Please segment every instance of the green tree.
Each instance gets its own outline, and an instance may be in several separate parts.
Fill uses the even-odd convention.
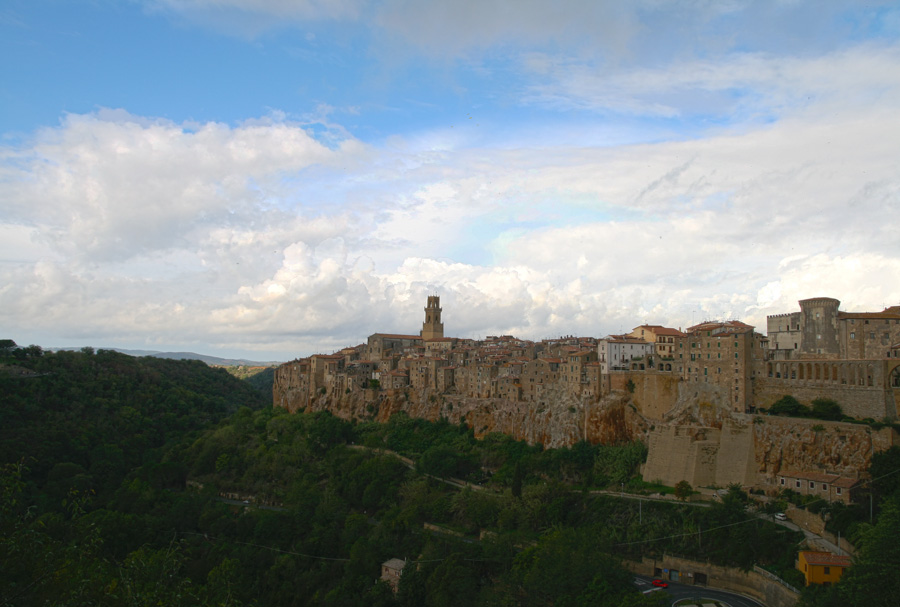
[[[885,501],[880,515],[876,524],[864,537],[862,545],[853,565],[846,572],[836,588],[845,605],[865,605],[869,607],[894,607],[900,603],[900,586],[896,584],[897,567],[900,562],[900,544],[897,540],[900,535],[900,497],[894,497]]]
[[[517,461],[515,465],[512,479],[511,488],[512,496],[517,499],[521,499],[522,495],[522,488],[524,476],[522,469],[521,462]]]
[[[677,483],[674,488],[674,495],[679,499],[683,501],[687,500],[691,495],[693,493],[693,489],[689,482],[685,480],[682,480]]]
[[[794,397],[790,395],[785,395],[773,404],[769,409],[770,414],[797,417],[804,417],[809,415],[809,409],[801,403]]]
[[[811,402],[812,406],[811,411],[812,416],[819,419],[834,421],[840,421],[843,417],[843,413],[839,404],[832,399],[826,398],[816,398]]]

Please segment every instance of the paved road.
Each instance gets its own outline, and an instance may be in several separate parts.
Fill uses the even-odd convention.
[[[689,599],[703,598],[715,600],[733,607],[765,607],[762,603],[745,596],[711,588],[669,582],[669,587],[665,589],[658,589],[651,585],[651,577],[637,575],[634,582],[640,591],[663,592],[669,595],[671,599],[670,605],[674,605],[681,599]]]

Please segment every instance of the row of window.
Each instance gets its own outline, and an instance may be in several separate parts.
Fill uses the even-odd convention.
[[[811,491],[816,489],[816,481],[808,481],[808,487]],[[795,480],[795,488],[800,489],[802,485],[802,480]],[[821,491],[828,491],[828,483],[821,483]],[[835,490],[837,495],[842,495],[842,488],[838,486]],[[785,486],[786,484],[786,480],[783,476],[780,480],[780,485]]]

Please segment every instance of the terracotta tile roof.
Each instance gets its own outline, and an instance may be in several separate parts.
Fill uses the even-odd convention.
[[[382,566],[390,569],[398,570],[402,570],[406,565],[406,561],[397,558],[393,558],[381,564]]]
[[[887,307],[883,312],[848,312],[838,311],[838,319],[852,319],[900,319],[900,306]]]
[[[686,335],[685,333],[679,330],[672,328],[661,327],[659,330],[655,331],[656,335],[667,336],[681,337],[685,337]]]
[[[848,556],[841,556],[826,552],[822,552],[802,551],[801,553],[808,564],[815,565],[831,566],[850,567],[851,563],[851,558]]]
[[[849,478],[845,477],[841,477],[834,481],[832,485],[837,488],[850,488],[856,485],[860,481],[857,479]]]
[[[780,476],[793,479],[825,483],[832,483],[841,477],[838,476],[840,475],[817,472],[781,472]]]

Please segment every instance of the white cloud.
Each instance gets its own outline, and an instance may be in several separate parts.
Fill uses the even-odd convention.
[[[367,4],[367,0],[143,0],[150,9],[169,11],[207,22],[227,18],[243,17],[244,19],[256,17],[259,21],[258,26],[270,27],[277,25],[279,20],[313,21],[323,19],[354,19],[358,17],[362,8]]]
[[[89,115],[68,115],[59,128],[41,130],[31,148],[5,151],[2,173],[6,188],[2,206],[7,221],[41,227],[44,236],[65,255],[89,261],[119,260],[176,247],[192,246],[196,236],[210,225],[237,227],[251,224],[260,208],[273,204],[281,194],[283,176],[300,174],[306,169],[351,156],[361,147],[349,140],[335,150],[324,146],[299,126],[266,120],[235,127],[212,123],[194,126],[134,117],[120,111],[104,111]]]
[[[417,332],[426,295],[441,294],[447,333],[466,337],[505,332],[536,339],[564,334],[604,335],[648,322],[685,326],[708,317],[737,317],[763,328],[766,314],[794,310],[798,299],[822,294],[843,299],[845,309],[877,309],[900,300],[900,243],[893,218],[900,206],[900,126],[892,104],[897,84],[890,51],[835,55],[833,84],[817,84],[825,62],[815,61],[779,68],[816,99],[775,122],[680,141],[628,146],[565,145],[553,140],[531,145],[412,136],[395,138],[381,148],[363,145],[335,124],[323,138],[277,115],[236,125],[176,123],[111,111],[69,116],[56,128],[43,129],[25,146],[0,150],[0,231],[14,236],[0,250],[0,323],[73,340],[84,337],[134,342],[254,349],[285,357],[357,344],[374,331]],[[720,66],[688,85],[724,86],[728,70]],[[853,81],[858,85],[852,105],[839,90]],[[652,85],[662,92],[685,81],[677,77]],[[884,68],[882,81],[869,76]],[[854,80],[850,60],[860,67]]]
[[[900,45],[880,46],[869,44],[809,58],[759,53],[738,53],[712,58],[675,60],[659,66],[632,67],[622,70],[599,67],[593,63],[533,54],[524,58],[523,67],[541,79],[531,85],[523,101],[559,109],[585,109],[634,115],[663,117],[728,116],[731,120],[768,122],[773,118],[793,115],[800,111],[807,113],[812,106],[820,118],[849,107],[893,107],[900,96]]]

